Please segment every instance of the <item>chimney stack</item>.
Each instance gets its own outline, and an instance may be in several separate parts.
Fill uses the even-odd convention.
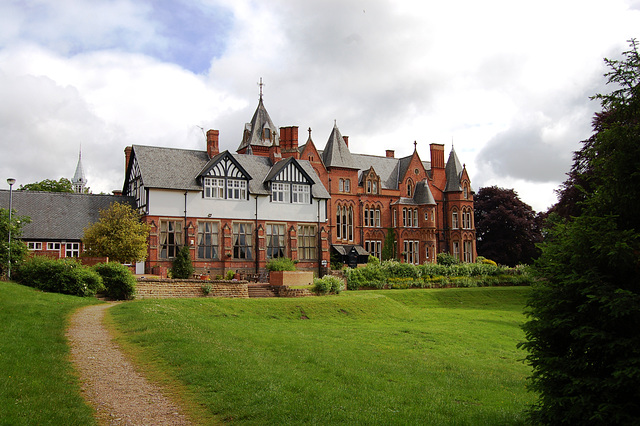
[[[349,136],[343,136],[343,139],[345,143],[347,146],[348,148],[349,146]]]
[[[386,157],[389,158],[394,158],[394,154],[395,154],[394,150],[387,149],[386,152]]]
[[[432,143],[430,146],[431,168],[445,168],[444,151],[444,145],[440,144]]]
[[[219,130],[209,129],[206,134],[207,140],[207,152],[209,159],[219,154]]]
[[[130,160],[132,151],[132,147],[131,146],[127,146],[124,150],[125,156],[125,177],[128,172],[128,167]]]

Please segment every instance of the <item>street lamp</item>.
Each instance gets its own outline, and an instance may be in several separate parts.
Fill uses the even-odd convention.
[[[11,278],[11,240],[12,218],[12,187],[16,181],[14,178],[7,178],[7,182],[10,186],[10,192],[9,215],[9,221],[8,244],[9,242],[8,251],[8,276],[9,281]]]

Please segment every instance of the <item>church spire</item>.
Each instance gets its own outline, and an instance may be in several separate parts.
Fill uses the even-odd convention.
[[[75,193],[83,193],[86,185],[86,179],[83,168],[81,158],[82,153],[80,148],[78,161],[74,176],[72,180],[72,188]]]

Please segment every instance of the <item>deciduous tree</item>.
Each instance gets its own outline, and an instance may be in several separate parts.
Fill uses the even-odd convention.
[[[75,191],[73,191],[72,182],[68,179],[62,177],[57,181],[50,179],[46,179],[42,181],[23,185],[20,185],[19,190],[39,191],[54,192],[64,192],[71,193]]]
[[[493,186],[481,188],[474,197],[475,219],[478,254],[504,265],[512,266],[531,263],[539,254],[536,245],[542,240],[540,220],[531,207],[519,199],[518,194],[512,189],[508,189]]]
[[[16,215],[15,208],[12,212],[10,223],[9,218],[9,209],[0,208],[0,237],[2,240],[0,243],[0,276],[7,273],[9,258],[9,230],[11,230],[11,248],[10,252],[12,271],[24,258],[28,252],[27,247],[24,242],[20,240],[23,226],[31,221],[29,217]]]
[[[594,116],[594,135],[585,141],[575,158],[573,181],[565,185],[566,189],[576,190],[580,197],[571,215],[550,215],[549,235],[542,246],[542,254],[535,266],[543,281],[533,289],[529,303],[529,320],[524,326],[527,340],[520,345],[529,351],[527,361],[532,365],[531,388],[539,394],[539,401],[530,411],[534,424],[640,424],[640,249],[640,235],[637,216],[640,207],[640,58],[636,41],[632,39],[631,47],[622,60],[605,60],[610,70],[606,75],[609,84],[617,85],[612,93],[594,96],[601,101],[602,111]]]
[[[133,263],[145,259],[147,254],[149,226],[140,220],[140,216],[130,205],[114,202],[108,209],[100,210],[100,220],[86,228],[85,227],[83,241],[87,255],[92,256],[107,256],[110,260],[122,263]]]

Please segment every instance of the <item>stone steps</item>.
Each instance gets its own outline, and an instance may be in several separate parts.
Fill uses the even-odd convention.
[[[272,288],[270,284],[256,284],[250,283],[252,284],[248,284],[248,292],[249,298],[256,298],[275,297],[276,295]]]

